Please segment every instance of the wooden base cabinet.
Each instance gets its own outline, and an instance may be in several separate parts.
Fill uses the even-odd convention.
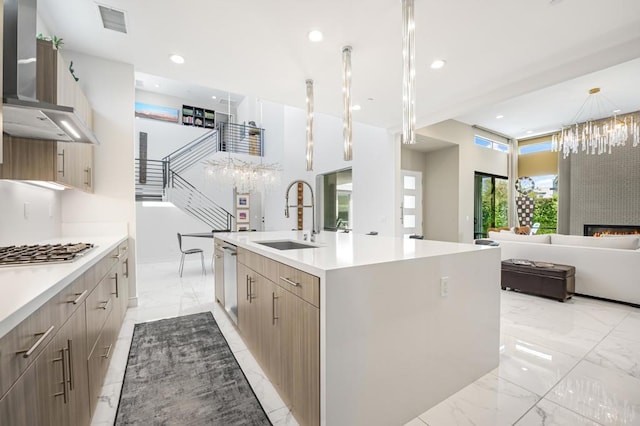
[[[36,362],[40,425],[72,425],[87,425],[90,421],[90,416],[88,390],[88,380],[86,362],[86,318],[85,309],[79,308],[71,317],[43,352]]]
[[[320,425],[320,392],[319,387],[320,349],[319,345],[320,319],[319,307],[306,301],[303,296],[319,303],[314,297],[308,296],[305,287],[309,287],[309,295],[319,294],[319,279],[285,265],[280,265],[276,262],[250,252],[242,254],[239,249],[238,276],[238,325],[240,332],[252,353],[299,423],[303,425]],[[287,270],[286,280],[280,280],[282,285],[273,281],[265,276],[276,277],[273,273],[280,270]],[[261,271],[255,271],[241,261],[245,260]]]
[[[0,339],[0,425],[23,426],[89,426],[106,372],[126,308],[123,300],[128,300],[128,272],[127,241],[107,254],[90,269],[74,281],[11,331]],[[117,282],[117,296],[114,286],[116,278],[122,276]]]
[[[40,425],[39,414],[40,413],[39,406],[36,371],[36,365],[32,364],[24,373],[4,397],[0,398],[0,425],[23,426],[27,426]]]

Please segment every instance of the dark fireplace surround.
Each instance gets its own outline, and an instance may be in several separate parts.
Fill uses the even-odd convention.
[[[584,224],[584,236],[596,236],[596,237],[604,235],[640,235],[640,225],[604,225]]]

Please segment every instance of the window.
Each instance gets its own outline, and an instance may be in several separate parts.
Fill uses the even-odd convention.
[[[552,151],[552,140],[525,145],[519,146],[519,155],[523,155],[536,153],[543,152],[548,152]]]
[[[505,153],[509,153],[509,146],[507,143],[499,142],[477,135],[475,135],[474,143],[479,146],[486,148],[493,149]]]
[[[318,195],[323,198],[320,204],[323,208],[323,221],[325,230],[352,229],[353,225],[352,175],[352,169],[345,169],[317,176],[317,186],[322,188]]]

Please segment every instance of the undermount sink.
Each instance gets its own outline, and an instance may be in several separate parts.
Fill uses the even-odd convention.
[[[276,241],[256,241],[256,243],[280,250],[293,250],[298,249],[317,248],[317,246],[306,244],[291,240],[280,240]]]

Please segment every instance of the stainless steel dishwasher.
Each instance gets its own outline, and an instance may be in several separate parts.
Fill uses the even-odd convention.
[[[223,271],[224,289],[224,297],[225,309],[236,325],[237,323],[238,308],[237,297],[237,265],[236,261],[237,251],[237,247],[227,243],[223,246],[224,254],[224,267]]]

